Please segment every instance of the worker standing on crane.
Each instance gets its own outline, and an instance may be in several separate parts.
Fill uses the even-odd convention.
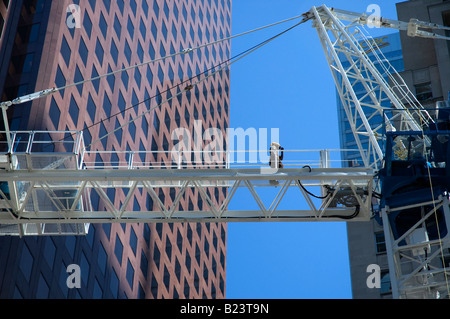
[[[283,168],[283,166],[282,162],[284,154],[283,153],[284,148],[278,143],[274,142],[272,142],[270,146],[270,153],[269,166],[272,168]]]

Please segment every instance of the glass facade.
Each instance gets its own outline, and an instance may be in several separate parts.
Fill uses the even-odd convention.
[[[60,237],[0,238],[0,298],[225,298],[226,224],[200,224],[178,223],[174,224],[105,224],[91,225],[87,237]],[[11,100],[21,92],[25,94],[53,87],[58,87],[173,54],[230,36],[231,28],[231,1],[197,0],[130,0],[74,1],[25,0],[14,3],[22,16],[17,22],[16,41],[9,57],[10,63],[3,90],[3,100]],[[196,81],[230,57],[230,43],[226,40],[183,55],[175,55],[163,60],[60,91],[50,97],[15,108],[9,115],[12,130],[83,130],[85,143],[89,144],[155,106],[155,110],[92,145],[90,150],[149,151],[139,159],[163,168],[173,163],[167,151],[173,146],[171,131],[180,126],[193,130],[195,120],[201,121],[204,129],[211,127],[228,128],[230,75],[228,70],[223,70],[200,84],[198,88],[165,103],[160,103],[181,91],[192,81]],[[190,188],[179,203],[181,209],[204,209],[197,189]],[[133,210],[152,210],[154,203],[147,191],[142,191],[128,203]],[[81,268],[81,287],[74,289],[67,286],[67,267],[73,263]],[[118,187],[107,194],[112,203],[122,204],[127,194]],[[170,205],[175,198],[177,191],[160,189],[158,195],[163,204]],[[210,188],[207,192],[219,206],[226,193],[226,188]],[[122,159],[110,154],[97,155],[94,161],[108,164]],[[102,210],[107,204],[93,191],[90,198],[95,209]],[[57,32],[45,32],[50,25]]]

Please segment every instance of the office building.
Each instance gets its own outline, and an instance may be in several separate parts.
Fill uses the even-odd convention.
[[[230,57],[230,41],[224,41],[184,54],[174,55],[184,49],[193,48],[231,35],[231,1],[189,0],[17,0],[0,2],[0,14],[4,22],[0,43],[2,101],[11,100],[18,96],[54,87],[62,87],[145,62],[168,56],[168,58],[104,78],[61,90],[50,96],[10,108],[8,112],[10,130],[83,130],[85,143],[94,151],[140,151],[140,160],[163,169],[173,163],[168,151],[173,147],[171,132],[179,126],[192,130],[196,121],[201,121],[203,128],[213,127],[225,130],[229,122],[230,70],[224,69],[184,94],[170,99],[189,85],[215,70]],[[225,298],[226,223],[131,224],[91,224],[87,236],[0,237],[0,298]],[[181,209],[203,209],[202,201],[197,190],[193,188],[185,193],[180,205]],[[154,202],[147,192],[143,191],[128,204],[135,210],[152,210]],[[81,270],[81,288],[67,287],[68,266],[72,264],[79,265]],[[177,193],[172,189],[159,191],[159,200],[169,206]],[[210,188],[209,193],[217,205],[224,199],[226,188]],[[126,194],[119,188],[107,195],[113,203],[122,203]],[[121,159],[105,153],[92,159],[105,165]],[[101,210],[106,204],[93,192],[91,199],[93,206]],[[121,126],[153,107],[154,111],[117,130]],[[104,139],[98,140],[110,131],[115,132]]]
[[[404,31],[399,34],[395,35],[401,42],[396,44],[395,52],[390,53],[386,56],[391,64],[399,63],[396,68],[412,93],[425,108],[434,109],[439,101],[444,101],[448,99],[450,76],[448,72],[450,65],[449,51],[450,47],[447,41],[408,37]],[[365,223],[347,223],[351,274],[353,299],[369,299],[392,298],[383,229],[376,221],[372,221]],[[397,10],[398,20],[408,21],[412,18],[448,26],[450,22],[450,3],[440,0],[415,0],[397,3]],[[381,289],[367,287],[366,281],[369,275],[366,267],[371,264],[378,264],[381,269]],[[341,147],[348,147],[347,141],[352,141],[341,128]],[[357,156],[350,160],[357,160]]]

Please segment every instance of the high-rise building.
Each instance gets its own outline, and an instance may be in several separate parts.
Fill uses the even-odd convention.
[[[50,96],[10,108],[8,112],[10,130],[83,131],[85,143],[94,151],[141,151],[139,160],[163,169],[173,163],[167,151],[174,147],[171,132],[180,126],[191,130],[201,122],[203,129],[212,127],[224,130],[228,127],[230,74],[225,68],[190,90],[184,89],[206,75],[218,70],[218,66],[230,58],[230,41],[217,42],[185,54],[176,53],[231,36],[231,0],[216,1],[208,0],[189,1],[185,0],[16,0],[0,2],[0,13],[3,22],[0,43],[0,85],[3,102],[25,94],[88,80],[83,84],[59,91]],[[91,224],[87,236],[0,237],[0,298],[225,298],[226,223],[129,224]],[[191,187],[183,196],[179,208],[202,210],[202,200],[197,190]],[[154,202],[146,191],[141,191],[129,204],[135,210],[152,210]],[[72,264],[80,265],[82,288],[68,288],[66,281],[69,275],[67,267]],[[166,56],[167,58],[94,81],[88,79]],[[169,206],[177,195],[174,189],[161,190],[157,193],[162,203]],[[121,159],[110,153],[98,153],[93,160],[104,165]],[[224,198],[227,189],[211,187],[208,192],[218,205]],[[107,195],[113,203],[123,203],[126,194],[119,188]],[[92,205],[100,210],[106,205],[94,191],[91,195]],[[115,130],[154,106],[155,110],[120,129]],[[96,141],[112,131],[109,137]],[[186,93],[169,99],[181,91]]]
[[[395,47],[386,47],[384,53],[389,62],[394,66],[404,80],[410,90],[425,108],[434,109],[439,101],[447,100],[450,89],[450,75],[448,71],[450,67],[450,47],[447,41],[408,37],[404,31],[399,34],[389,36],[389,43],[395,43]],[[392,298],[390,290],[390,282],[383,228],[374,220],[362,223],[357,222],[347,223],[351,276],[353,299],[365,299]],[[397,3],[397,13],[399,21],[408,21],[412,18],[448,26],[450,25],[450,3],[442,0],[414,0]],[[369,288],[366,282],[369,274],[366,267],[371,264],[378,264],[381,269],[381,289]],[[351,140],[341,124],[341,147],[350,147]],[[358,161],[357,155],[349,160]],[[398,38],[394,42],[391,37]]]

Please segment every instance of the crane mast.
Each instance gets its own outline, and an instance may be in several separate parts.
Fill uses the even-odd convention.
[[[449,298],[450,292],[445,253],[450,246],[449,230],[450,215],[447,191],[450,187],[449,146],[448,140],[450,136],[448,110],[444,109],[430,111],[423,108],[394,69],[389,66],[386,59],[377,55],[376,48],[372,48],[360,26],[374,23],[365,15],[322,7],[313,7],[306,17],[312,19],[322,45],[346,115],[349,122],[364,165],[378,171],[375,180],[379,182],[380,199],[372,199],[379,204],[381,210],[373,215],[383,226],[386,245],[390,279],[393,298]],[[445,40],[449,38],[431,31],[437,29],[448,31],[450,28],[413,19],[408,23],[380,18],[376,25],[406,31],[408,35]],[[368,43],[375,57],[371,59],[360,43]]]
[[[448,231],[450,216],[447,189],[449,185],[447,168],[449,131],[439,123],[439,113],[445,117],[445,110],[435,114],[423,108],[397,73],[385,64],[386,59],[377,55],[375,62],[361,46],[365,41],[375,53],[376,49],[361,27],[375,23],[365,15],[331,8],[324,6],[313,8],[302,16],[302,22],[311,21],[318,34],[346,115],[351,127],[363,165],[359,167],[333,167],[329,160],[329,151],[321,150],[316,162],[298,160],[283,168],[275,170],[265,163],[240,164],[230,160],[231,150],[221,154],[213,165],[207,166],[184,162],[177,152],[171,158],[181,158],[161,167],[140,161],[140,152],[110,152],[111,158],[122,159],[106,166],[96,161],[98,153],[85,149],[82,132],[4,132],[6,142],[0,146],[0,235],[84,235],[90,223],[159,222],[328,221],[368,221],[375,216],[384,226],[393,298],[414,298],[449,297],[448,273],[442,252],[450,246]],[[380,18],[374,25],[405,31],[411,36],[450,40],[435,31],[449,28],[415,20],[404,22]],[[179,204],[188,188],[197,189],[203,202],[202,209],[184,208]],[[258,209],[229,210],[237,191],[245,190]],[[6,109],[12,105],[48,96],[57,90],[50,89],[0,104],[7,130]],[[134,208],[132,198],[146,193],[151,206]],[[299,199],[296,207],[284,207],[283,200],[288,192],[294,192]],[[259,194],[259,190],[272,189],[274,196],[268,203]],[[170,205],[166,205],[159,192],[169,188],[172,200]],[[219,204],[211,192],[224,191],[225,199]],[[124,200],[118,203],[111,194],[120,190],[125,194]],[[381,211],[372,212],[373,204],[379,204]],[[421,151],[423,159],[411,156]],[[356,92],[356,86],[364,90]],[[71,135],[69,142],[64,137]]]

